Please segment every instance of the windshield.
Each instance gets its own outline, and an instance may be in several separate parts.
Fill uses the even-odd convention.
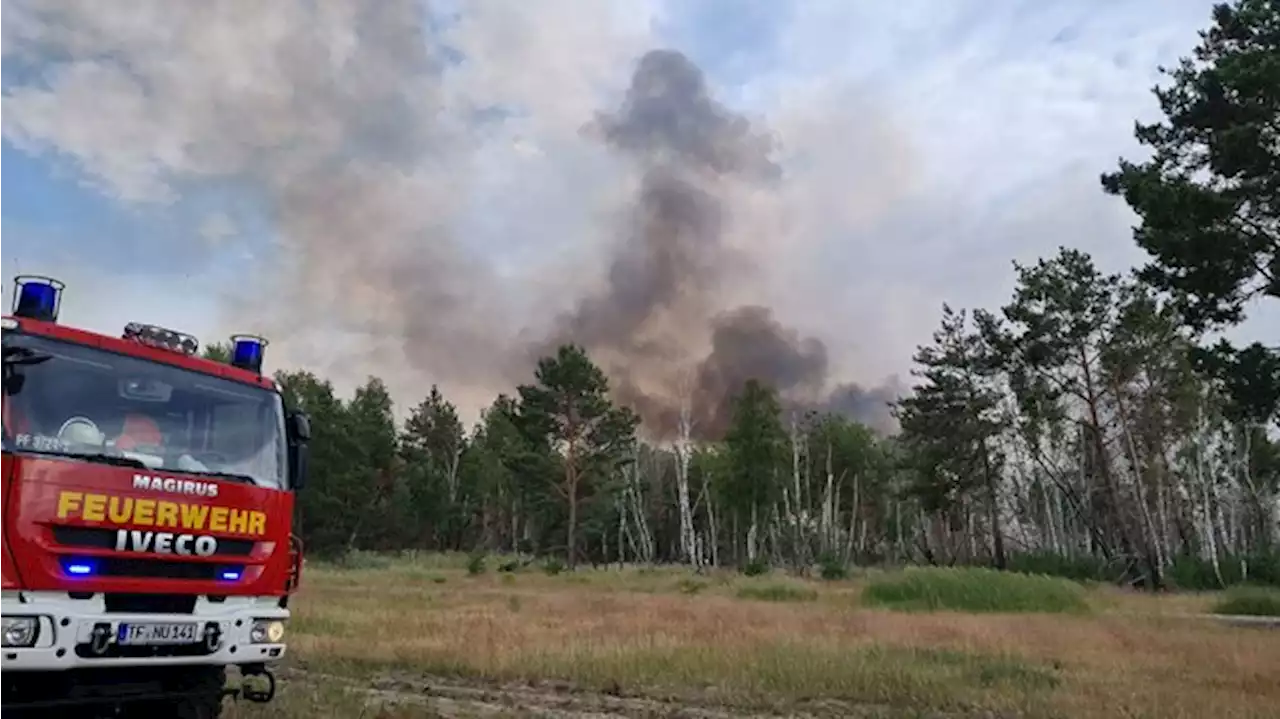
[[[6,331],[4,335],[3,420],[4,449],[8,451],[72,455],[95,461],[223,477],[275,488],[286,487],[286,451],[282,402],[278,394],[267,389],[76,344]]]

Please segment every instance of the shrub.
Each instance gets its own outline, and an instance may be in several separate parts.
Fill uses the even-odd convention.
[[[761,576],[770,572],[770,564],[765,560],[761,558],[749,561],[743,566],[742,571],[745,576]]]
[[[1067,580],[1051,577],[1002,572],[990,569],[912,568],[899,573],[884,576],[869,583],[862,594],[865,604],[905,611],[926,611],[949,610],[975,612],[1086,612],[1088,608],[1082,587]]]
[[[498,572],[509,573],[513,573],[519,571],[522,567],[521,563],[517,558],[503,562],[498,568]]]
[[[1182,555],[1173,558],[1170,566],[1166,571],[1166,579],[1172,587],[1184,590],[1214,590],[1244,584],[1269,586],[1280,588],[1280,553],[1257,553],[1249,555],[1227,555],[1220,557],[1218,565],[1222,578],[1221,584],[1211,561],[1198,556]]]
[[[555,576],[560,574],[566,569],[566,565],[559,558],[553,557],[548,559],[547,559],[543,566],[543,569],[546,574],[550,576]]]
[[[1213,607],[1213,613],[1223,615],[1239,615],[1280,617],[1280,592],[1260,587],[1237,587],[1229,590],[1224,598]]]
[[[475,551],[469,555],[467,565],[467,571],[471,576],[482,574],[486,571],[486,561],[487,557],[485,551]]]
[[[819,560],[819,571],[822,579],[830,581],[836,581],[846,579],[848,575],[847,569],[841,558],[833,554],[824,554]]]
[[[747,586],[740,589],[737,594],[738,598],[752,600],[782,602],[812,601],[817,598],[818,594],[814,589],[786,584],[777,583],[757,586]]]

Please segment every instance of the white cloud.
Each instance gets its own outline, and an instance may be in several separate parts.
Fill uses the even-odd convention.
[[[1210,2],[1049,3],[1025,1],[933,3],[925,0],[869,5],[835,2],[802,2],[783,35],[786,63],[742,93],[775,118],[795,113],[796,104],[777,100],[796,93],[792,88],[850,87],[858,89],[817,117],[829,119],[865,113],[887,119],[894,133],[872,149],[898,146],[897,182],[860,190],[827,184],[867,177],[849,169],[817,172],[804,179],[836,197],[841,189],[857,194],[853,208],[875,199],[876,223],[859,222],[829,208],[806,213],[810,224],[829,227],[829,238],[792,267],[781,291],[796,317],[811,316],[818,305],[848,330],[815,320],[851,367],[900,368],[935,325],[940,304],[995,307],[1007,301],[1013,278],[1010,260],[1031,261],[1066,245],[1088,250],[1105,270],[1122,271],[1146,259],[1130,237],[1135,218],[1121,200],[1102,194],[1098,175],[1114,168],[1117,157],[1142,155],[1131,134],[1135,118],[1152,119],[1159,113],[1150,89],[1159,79],[1157,69],[1188,53],[1209,18]],[[788,139],[827,158],[851,152],[859,136],[840,138],[839,129],[857,124],[848,120],[827,139],[810,132],[788,132]],[[1258,312],[1244,336],[1280,336],[1275,308]],[[886,197],[886,187],[901,190]]]
[[[199,236],[214,247],[224,244],[230,238],[236,235],[238,230],[235,222],[225,212],[215,212],[205,216],[199,226]]]

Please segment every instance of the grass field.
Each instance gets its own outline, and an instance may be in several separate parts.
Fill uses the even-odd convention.
[[[870,573],[843,582],[804,581],[780,575],[749,578],[730,573],[699,576],[680,569],[588,570],[549,576],[537,570],[469,575],[465,558],[420,557],[367,568],[307,567],[290,627],[291,655],[282,672],[281,697],[268,707],[228,706],[228,717],[633,716],[737,717],[774,716],[1280,717],[1280,629],[1228,626],[1190,616],[1212,612],[1223,598],[1215,594],[1150,596],[1038,577],[969,571]],[[1267,606],[1251,594],[1250,606]]]

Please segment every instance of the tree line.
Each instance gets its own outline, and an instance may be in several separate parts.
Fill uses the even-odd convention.
[[[567,563],[674,562],[758,571],[773,566],[838,575],[848,566],[885,563],[984,564],[1149,586],[1211,587],[1246,581],[1280,584],[1280,351],[1259,342],[1239,349],[1220,339],[1220,330],[1243,321],[1251,309],[1280,295],[1280,2],[1240,0],[1218,6],[1191,57],[1163,72],[1172,82],[1154,90],[1165,118],[1134,130],[1150,157],[1101,176],[1102,191],[1122,197],[1140,218],[1133,237],[1152,259],[1134,272],[1108,275],[1083,251],[1066,247],[1030,265],[1014,265],[1017,285],[1007,303],[997,308],[943,308],[937,331],[913,356],[915,387],[893,407],[901,431],[886,437],[840,415],[786,412],[775,389],[758,379],[737,388],[729,431],[717,442],[691,442],[687,412],[678,438],[662,445],[640,440],[637,415],[612,401],[608,379],[580,347],[568,344],[538,362],[527,384],[495,399],[475,427],[464,427],[453,404],[434,386],[399,424],[386,386],[374,377],[345,399],[323,378],[302,370],[277,373],[289,403],[309,413],[313,421],[312,484],[299,494],[299,531],[312,554],[408,549],[500,552]]]

